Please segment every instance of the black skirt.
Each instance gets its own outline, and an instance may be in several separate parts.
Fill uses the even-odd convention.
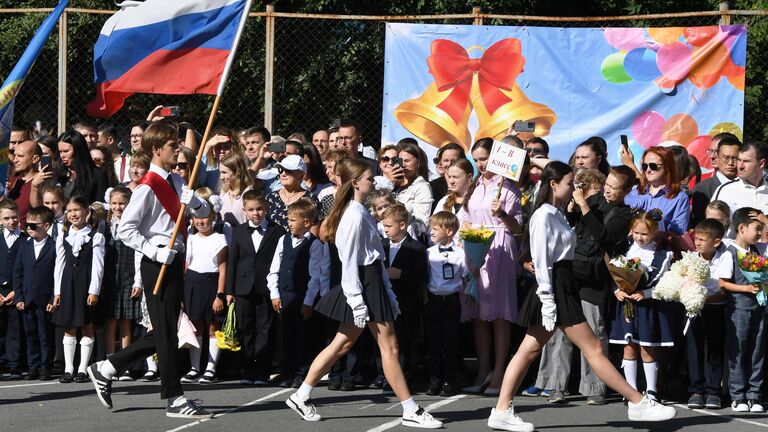
[[[586,321],[582,310],[578,287],[574,282],[572,261],[561,261],[554,263],[552,271],[552,283],[554,290],[554,298],[556,306],[556,326],[569,326],[578,324]],[[526,328],[542,325],[541,309],[542,305],[534,287],[528,293],[520,309],[517,323]]]
[[[365,266],[358,266],[358,273],[363,289],[362,293],[363,299],[368,309],[368,314],[370,322],[377,322],[394,321],[395,318],[386,288],[383,282],[382,267],[380,260]],[[316,311],[334,320],[341,322],[354,323],[354,316],[352,310],[349,306],[345,295],[340,284],[334,287],[318,301],[315,307]]]
[[[188,269],[185,274],[184,293],[184,309],[190,320],[201,321],[208,323],[224,322],[224,313],[216,315],[213,311],[213,303],[216,298],[219,274],[215,272],[207,273],[199,273]]]

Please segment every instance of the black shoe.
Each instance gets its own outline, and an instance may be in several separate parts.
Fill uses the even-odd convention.
[[[166,410],[166,416],[174,418],[199,419],[205,419],[212,418],[213,414],[201,407],[197,405],[195,401],[187,400],[185,403],[175,407],[171,405],[170,400]]]
[[[340,386],[339,389],[341,391],[351,391],[355,390],[355,384],[351,381],[343,381]]]
[[[9,371],[9,376],[6,378],[9,380],[20,380],[23,378],[21,370],[17,368],[11,368]]]
[[[147,371],[143,376],[141,379],[142,382],[152,382],[157,380],[158,379],[158,375],[156,371]]]
[[[88,367],[87,371],[91,381],[93,383],[97,396],[100,401],[106,408],[111,409],[113,406],[111,398],[111,392],[112,380],[108,379],[99,372],[99,366],[100,362],[97,362]]]
[[[426,391],[426,395],[435,396],[440,394],[441,389],[442,385],[442,381],[438,378],[431,378],[428,386]]]
[[[456,395],[456,392],[454,388],[450,383],[446,382],[445,382],[442,387],[440,394],[441,397],[450,397]]]
[[[382,389],[384,385],[385,379],[386,378],[382,375],[378,375],[371,383],[368,388],[377,389]]]
[[[87,383],[90,381],[88,377],[85,373],[79,372],[74,376],[74,382],[77,383]]]
[[[296,389],[300,388],[303,382],[303,378],[297,376],[297,377],[294,378],[291,385],[291,388]]]
[[[74,379],[74,378],[72,374],[68,372],[64,372],[60,378],[59,381],[61,383],[72,383]]]
[[[40,368],[39,378],[37,378],[41,381],[49,381],[51,378],[51,374],[49,370],[44,368]]]
[[[289,378],[287,379],[282,380],[278,383],[278,387],[283,388],[292,388],[293,378]]]
[[[341,382],[341,378],[339,377],[335,377],[330,379],[327,389],[332,391],[336,391],[340,390]]]
[[[25,375],[24,380],[30,381],[33,380],[38,380],[40,376],[39,370],[36,368],[32,368],[34,369],[30,369],[26,376]]]

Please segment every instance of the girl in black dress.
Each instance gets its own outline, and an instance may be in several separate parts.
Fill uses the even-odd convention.
[[[90,223],[99,224],[91,216],[91,210],[85,198],[81,196],[73,196],[67,202],[63,231],[56,241],[56,260],[54,277],[53,322],[66,330],[63,340],[65,363],[65,372],[59,381],[63,383],[76,382],[81,383],[89,381],[86,372],[94,342],[94,322],[100,322],[103,318],[103,310],[97,307],[101,290],[104,271],[105,237]],[[83,332],[80,342],[80,362],[77,375],[74,375],[74,358],[78,328]]]

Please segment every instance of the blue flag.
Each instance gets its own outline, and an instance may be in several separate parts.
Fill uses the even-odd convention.
[[[8,146],[10,138],[10,133],[13,122],[14,107],[15,97],[18,93],[31,68],[48,38],[68,4],[68,0],[61,0],[57,6],[45,20],[35,34],[21,57],[0,88],[0,186],[4,186],[7,179],[9,160]]]

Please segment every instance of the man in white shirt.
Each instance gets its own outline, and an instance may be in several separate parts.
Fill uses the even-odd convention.
[[[744,207],[754,207],[766,215],[768,211],[768,189],[764,177],[764,171],[768,157],[768,144],[761,142],[751,142],[743,145],[739,151],[737,164],[738,178],[722,185],[716,190],[712,197],[712,201],[719,200],[723,201],[730,207],[731,217],[737,209]],[[727,237],[735,238],[734,227],[730,227]]]
[[[727,183],[737,178],[738,153],[742,145],[741,141],[736,137],[731,134],[723,133],[713,138],[713,142],[717,141],[715,147],[714,160],[719,161],[717,168],[714,173],[710,178],[703,180],[694,187],[692,194],[692,201],[691,222],[689,226],[694,227],[705,218],[706,207],[710,202],[715,191],[720,185]]]
[[[184,251],[183,235],[178,235],[172,247],[167,247],[182,203],[189,203],[194,215],[204,217],[210,211],[197,200],[192,200],[192,191],[183,188],[183,181],[179,176],[170,172],[177,159],[179,148],[178,130],[175,125],[167,122],[154,122],[146,129],[142,138],[142,150],[152,156],[149,172],[142,178],[122,216],[117,236],[127,245],[142,254],[141,271],[152,328],[146,335],[105,361],[95,363],[87,369],[102,404],[111,409],[111,378],[125,370],[136,360],[144,359],[157,351],[161,378],[161,398],[167,399],[166,416],[191,419],[210,418],[212,414],[185,397],[180,382],[181,372],[178,367],[180,356],[178,348],[177,326],[183,293],[183,255],[177,256],[177,252]],[[157,295],[152,292],[163,265],[168,266]],[[179,190],[183,193],[181,203],[178,197]]]

